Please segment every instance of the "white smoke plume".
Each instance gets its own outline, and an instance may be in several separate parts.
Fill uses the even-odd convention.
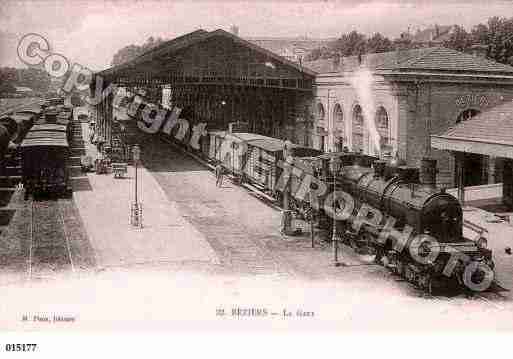
[[[377,130],[375,122],[375,113],[376,111],[372,91],[373,79],[371,71],[366,67],[362,65],[353,75],[350,79],[350,82],[356,91],[359,103],[362,109],[364,120],[364,125],[368,129],[370,142],[370,155],[380,155],[381,150],[380,145],[380,136]]]

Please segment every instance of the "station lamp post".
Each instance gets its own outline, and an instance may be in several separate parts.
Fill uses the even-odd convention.
[[[284,235],[288,235],[293,231],[291,230],[292,224],[292,214],[290,208],[290,179],[292,169],[288,160],[292,143],[288,140],[284,142],[283,153],[283,158],[285,165],[282,171],[287,171],[283,177],[285,181],[284,185],[283,198],[283,209],[282,218],[281,233]]]
[[[134,195],[134,202],[131,207],[131,225],[138,227],[142,227],[142,207],[138,200],[138,163],[140,159],[140,152],[141,152],[140,148],[137,144],[134,145],[132,150],[133,154],[134,167],[135,171]]]
[[[334,202],[333,205],[333,211],[332,234],[332,238],[333,254],[334,266],[340,266],[342,263],[338,259],[338,240],[336,228],[336,207]],[[340,160],[334,157],[332,157],[329,162],[330,170],[332,173],[333,187],[332,185],[333,194],[334,196],[336,189],[336,184],[337,174],[340,168]]]

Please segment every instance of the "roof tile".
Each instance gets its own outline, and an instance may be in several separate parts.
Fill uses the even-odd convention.
[[[476,116],[468,120],[462,122],[447,130],[442,136],[447,137],[465,138],[467,139],[489,141],[495,143],[499,142],[513,145],[513,101],[508,101]]]
[[[490,60],[443,47],[426,48],[367,54],[362,56],[362,63],[371,70],[388,70],[411,71],[428,70],[432,71],[473,72],[504,74],[513,75],[513,67]],[[319,73],[350,71],[354,71],[360,66],[358,56],[342,57],[338,66],[334,66],[334,59],[322,59],[311,62],[305,62],[305,66]]]

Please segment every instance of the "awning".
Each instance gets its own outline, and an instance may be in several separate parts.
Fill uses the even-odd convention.
[[[441,135],[431,135],[431,147],[438,149],[445,150],[479,154],[498,157],[513,158],[513,102],[508,102],[495,107],[472,118],[462,122],[451,128]]]

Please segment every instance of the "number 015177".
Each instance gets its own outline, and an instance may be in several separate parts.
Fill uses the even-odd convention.
[[[12,352],[26,352],[35,351],[37,347],[37,344],[11,344],[7,343],[9,344],[5,344],[5,351]]]

